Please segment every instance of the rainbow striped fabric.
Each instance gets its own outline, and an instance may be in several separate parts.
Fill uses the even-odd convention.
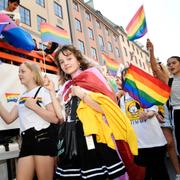
[[[126,31],[128,36],[128,40],[132,41],[136,39],[140,38],[146,34],[147,32],[147,28],[145,16],[143,5],[142,5],[131,20],[127,27],[126,26]]]
[[[67,31],[64,30],[53,26],[47,23],[41,23],[40,26],[41,37],[42,41],[46,42],[49,41],[55,42],[61,45],[66,45],[71,43],[70,38],[67,32]]]
[[[101,54],[102,58],[102,59],[105,63],[108,70],[111,75],[116,76],[117,70],[118,72],[119,65],[120,64],[116,61],[112,59],[108,56],[104,54]]]
[[[7,102],[17,102],[18,98],[20,94],[18,93],[5,93],[6,98]]]
[[[131,64],[126,74],[125,78],[125,82],[123,86],[123,89],[128,92],[131,96],[141,104],[141,107],[146,108],[148,108],[154,105],[161,105],[165,104],[169,97],[170,93],[170,88],[169,86],[158,79],[145,72]]]
[[[1,33],[4,37],[6,41],[7,42],[13,46],[17,48],[20,48],[29,51],[33,50],[35,46],[34,42],[30,33],[25,30],[19,26],[17,26],[9,16],[3,13],[0,13],[0,22],[2,26],[2,23],[9,23],[5,25],[7,26],[1,27],[2,32]]]

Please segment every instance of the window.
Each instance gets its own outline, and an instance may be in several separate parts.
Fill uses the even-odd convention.
[[[139,61],[140,67],[142,67],[142,64],[140,58]]]
[[[95,48],[91,47],[91,55],[93,59],[97,59],[97,55],[96,50]]]
[[[78,40],[79,46],[80,51],[85,54],[85,51],[84,42],[80,40]]]
[[[93,30],[90,28],[88,28],[89,37],[90,39],[94,39]]]
[[[140,52],[141,57],[143,58],[142,52]]]
[[[37,28],[39,32],[40,30],[40,23],[42,22],[46,22],[46,19],[38,15],[37,16]]]
[[[125,47],[124,46],[124,51],[126,56],[128,57],[127,51]]]
[[[114,37],[114,41],[117,41],[118,40],[118,36],[114,34],[113,37]]]
[[[139,52],[137,48],[136,49],[138,56],[139,54]]]
[[[133,50],[135,50],[133,43],[132,46]]]
[[[102,36],[99,35],[98,38],[99,44],[102,51],[104,50],[104,42]]]
[[[115,51],[116,57],[120,57],[120,53],[118,48],[116,46]]]
[[[91,21],[91,17],[89,12],[86,11],[86,19],[90,21]]]
[[[123,42],[124,42],[124,37],[121,33],[120,35]]]
[[[107,28],[105,28],[105,33],[108,37],[109,36],[109,32]]]
[[[75,3],[73,0],[73,6],[74,10],[79,11],[78,5],[76,1]]]
[[[2,10],[6,8],[7,8],[8,2],[8,0],[0,0],[0,10]]]
[[[108,49],[111,53],[113,51],[112,46],[112,45],[109,41],[108,44]]]
[[[36,3],[43,7],[45,7],[45,1],[43,0],[36,0]]]
[[[144,62],[143,61],[143,67],[145,71],[146,69],[146,67]]]
[[[128,41],[127,39],[127,43],[130,48],[130,46],[129,39]]]
[[[21,23],[23,23],[29,26],[31,26],[30,10],[29,10],[26,8],[22,6],[20,6],[20,13]]]
[[[76,23],[76,30],[77,30],[81,32],[82,32],[81,26],[81,22],[77,19],[75,19]]]
[[[137,66],[138,64],[137,57],[135,56],[134,55]]]
[[[97,28],[101,29],[99,28],[101,28],[100,23],[99,21],[96,21]]]
[[[55,15],[61,18],[63,18],[62,7],[62,6],[55,2],[54,3],[54,7]]]

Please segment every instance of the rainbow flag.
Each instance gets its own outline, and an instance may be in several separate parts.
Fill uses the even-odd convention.
[[[45,41],[50,41],[55,42],[61,45],[66,45],[71,43],[70,38],[67,32],[67,31],[64,30],[53,26],[47,23],[41,23],[40,25],[41,37],[42,41],[47,42]]]
[[[146,34],[147,32],[147,28],[145,16],[143,5],[142,5],[136,13],[126,28],[126,31],[128,36],[128,40],[132,41],[136,39],[140,38]]]
[[[131,64],[129,68],[125,77],[125,81],[123,87],[124,90],[128,92],[131,96],[141,104],[141,107],[146,108],[148,108],[154,105],[161,105],[165,104],[169,97],[170,93],[170,87],[166,84],[164,83],[160,80],[154,77],[138,68]]]
[[[6,98],[7,102],[17,102],[18,98],[20,94],[18,93],[5,93]]]
[[[104,61],[109,72],[112,76],[116,76],[116,74],[119,68],[119,63],[116,61],[107,56],[108,55],[103,54],[101,55],[102,57],[103,62]]]
[[[10,23],[8,22],[0,22],[0,35],[6,25]]]
[[[29,51],[33,50],[35,46],[34,42],[30,33],[29,33],[19,26],[17,26],[9,16],[3,13],[0,13],[0,23],[2,23],[7,22],[6,26],[2,27],[2,31],[1,33],[4,37],[7,42],[13,46],[17,48],[20,48]]]

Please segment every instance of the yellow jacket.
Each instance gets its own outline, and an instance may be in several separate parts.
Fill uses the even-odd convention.
[[[97,143],[98,142],[104,143],[106,144],[110,147],[114,149],[115,149],[115,145],[113,140],[112,135],[114,136],[115,140],[123,140],[127,142],[129,144],[132,154],[137,155],[137,148],[138,150],[136,134],[134,130],[130,123],[130,121],[124,113],[120,110],[119,106],[115,103],[108,97],[99,93],[93,93],[93,92],[88,94],[90,97],[100,105],[104,113],[104,115],[101,113],[96,111],[88,105],[82,101],[80,103],[77,110],[77,114],[83,125],[84,135],[86,136],[94,134],[96,134]]]

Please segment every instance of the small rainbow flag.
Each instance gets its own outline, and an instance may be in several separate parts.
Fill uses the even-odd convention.
[[[165,104],[168,99],[170,95],[170,87],[166,84],[164,83],[160,80],[154,77],[131,64],[129,68],[125,77],[125,82],[123,86],[123,89],[129,93],[132,97],[140,103],[142,108],[148,108],[154,105],[161,105]]]
[[[145,16],[143,5],[142,5],[131,20],[130,22],[126,28],[127,33],[128,37],[128,40],[132,41],[136,39],[140,38],[146,34],[147,32],[147,28]]]
[[[64,30],[53,26],[47,23],[41,23],[40,25],[41,37],[42,41],[46,42],[49,41],[55,42],[61,45],[66,45],[71,43],[70,38],[67,32],[67,31]]]
[[[18,98],[20,94],[18,93],[5,93],[5,95],[8,103],[9,102],[17,102]]]
[[[108,55],[102,54],[102,58],[103,60],[106,64],[106,66],[111,75],[116,76],[116,74],[119,68],[119,63],[116,61],[107,56]]]

